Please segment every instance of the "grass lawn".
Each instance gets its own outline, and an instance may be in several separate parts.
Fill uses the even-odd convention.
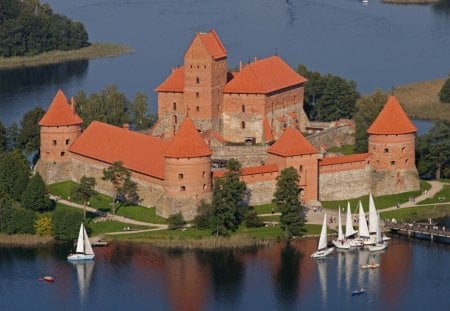
[[[425,204],[442,203],[450,202],[450,185],[444,185],[442,190],[438,192],[431,198],[426,199],[418,203],[422,204]]]
[[[280,219],[280,216],[278,215],[272,215],[270,216],[257,216],[260,218],[264,221],[277,221],[277,223]]]
[[[272,211],[273,208],[274,212],[278,212],[278,209],[275,203],[268,203],[270,204],[265,204],[253,206],[253,207],[257,213],[258,214],[270,214]]]
[[[353,145],[342,145],[344,146],[340,147],[335,146],[328,149],[328,152],[339,153],[343,154],[344,155],[349,155],[354,153],[354,150],[355,146]]]
[[[116,206],[116,214],[122,216],[139,221],[163,224],[167,223],[166,219],[156,215],[156,208],[149,208],[131,204],[118,203]],[[72,189],[78,184],[72,181],[64,181],[56,184],[48,185],[49,192],[55,196],[59,196],[63,199],[70,197]],[[106,195],[96,192],[94,196],[90,199],[89,204],[90,207],[106,212],[112,212],[112,198]],[[71,199],[73,201],[82,204],[82,202]]]
[[[162,230],[147,232],[133,234],[108,236],[108,238],[116,240],[126,239],[129,240],[143,240],[147,239],[154,240],[166,239],[170,240],[175,239],[199,239],[207,237],[211,237],[211,232],[208,230],[198,230],[194,228],[187,228],[184,231],[180,230]]]
[[[89,219],[91,220],[88,220],[87,227],[91,230],[90,233],[92,235],[96,235],[109,232],[122,232],[124,227],[129,227],[135,230],[148,229],[151,227],[145,226],[131,225],[129,224],[116,221],[111,221],[111,220],[99,222],[94,222],[93,219]]]
[[[395,210],[383,212],[380,213],[380,217],[383,219],[390,219],[394,218],[399,221],[427,221],[428,218],[437,219],[435,218],[449,217],[450,213],[450,204],[446,205],[432,206],[421,206],[406,208]]]

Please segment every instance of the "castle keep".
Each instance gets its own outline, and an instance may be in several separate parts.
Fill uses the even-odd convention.
[[[119,159],[132,173],[132,177],[137,183],[142,206],[155,206],[158,214],[165,217],[181,211],[187,220],[195,217],[196,205],[203,199],[210,200],[212,179],[223,176],[224,171],[216,166],[217,160],[234,157],[242,162],[241,179],[246,182],[250,195],[250,204],[271,203],[276,185],[276,179],[283,168],[294,167],[300,175],[301,200],[307,204],[316,204],[320,200],[333,200],[357,197],[371,192],[376,196],[420,189],[415,162],[415,127],[404,112],[396,98],[391,96],[369,130],[369,153],[339,156],[321,151],[304,136],[312,127],[303,110],[304,86],[307,80],[299,75],[277,55],[241,65],[237,72],[229,72],[227,62],[227,52],[215,31],[196,34],[185,54],[183,66],[173,69],[165,81],[156,88],[158,96],[158,121],[148,134],[134,132],[126,126],[122,128],[94,121],[82,132],[82,121],[75,111],[75,103],[68,100],[60,89],[40,122],[41,131],[41,157],[36,167],[48,184],[69,179],[78,182],[83,175],[95,177],[97,182],[96,190],[105,193],[112,193],[111,185],[101,179],[104,169]]]

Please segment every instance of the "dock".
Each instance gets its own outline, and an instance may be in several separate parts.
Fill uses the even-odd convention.
[[[106,240],[105,241],[103,236],[94,236],[89,239],[92,247],[104,247],[108,246],[108,242]]]
[[[396,235],[404,236],[417,239],[447,244],[450,244],[450,231],[444,227],[433,224],[426,224],[422,223],[418,224],[414,223],[401,223],[387,222],[384,228],[389,230],[391,234]]]

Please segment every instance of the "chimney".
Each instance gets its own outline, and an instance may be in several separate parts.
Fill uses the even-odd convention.
[[[124,123],[123,125],[123,129],[129,130],[129,124],[128,123]]]
[[[239,61],[239,71],[243,70],[242,69],[243,64],[242,61]]]
[[[74,114],[75,112],[75,98],[73,97],[71,97],[71,110]]]

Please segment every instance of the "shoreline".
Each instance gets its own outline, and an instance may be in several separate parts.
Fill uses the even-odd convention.
[[[8,70],[13,69],[35,67],[40,66],[57,64],[75,61],[90,60],[90,59],[115,57],[135,52],[135,51],[126,45],[94,42],[90,46],[76,50],[64,51],[55,51],[45,52],[38,55],[32,56],[8,57],[9,58],[0,57],[0,70]]]
[[[0,246],[6,246],[29,247],[33,247],[49,245],[56,243],[56,240],[51,236],[43,236],[27,234],[16,234],[10,235],[4,234],[0,234]]]

